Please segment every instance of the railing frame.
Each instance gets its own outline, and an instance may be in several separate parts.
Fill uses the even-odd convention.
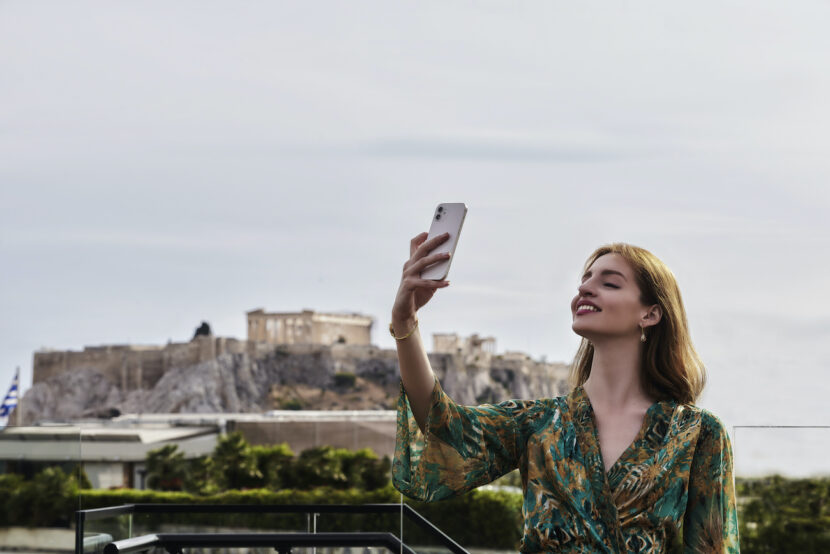
[[[338,533],[166,533],[146,535],[112,542],[106,545],[103,554],[132,554],[159,547],[164,548],[169,554],[182,554],[184,549],[198,547],[209,548],[264,547],[273,548],[281,554],[290,554],[292,547],[337,547],[342,546],[357,547],[376,546],[385,547],[391,551],[409,554],[416,554],[414,550],[404,544],[392,533],[342,532]]]
[[[454,554],[470,554],[465,549],[407,504],[358,504],[352,505],[312,504],[261,505],[245,504],[128,504],[124,505],[77,511],[76,516],[75,554],[84,554],[83,539],[86,522],[120,515],[182,513],[258,513],[305,513],[309,518],[313,517],[316,524],[316,515],[324,513],[371,514],[401,514],[423,529]],[[220,534],[231,536],[247,536],[270,535],[261,533],[247,534]],[[290,533],[295,538],[301,535],[323,535],[323,533]],[[165,536],[182,536],[186,534],[157,534],[156,537]],[[400,538],[396,539],[400,548]]]

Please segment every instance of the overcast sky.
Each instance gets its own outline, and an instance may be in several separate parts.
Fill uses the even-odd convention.
[[[0,386],[5,390],[17,365],[28,388],[33,351],[121,343],[150,344],[189,340],[202,319],[219,335],[244,338],[247,309],[353,311],[375,316],[374,343],[392,348],[386,325],[410,238],[428,227],[436,203],[465,201],[469,210],[450,280],[421,315],[423,331],[492,334],[502,349],[569,362],[579,341],[570,329],[569,306],[584,258],[601,243],[624,240],[650,249],[674,270],[683,292],[695,341],[710,371],[710,384],[701,402],[732,424],[828,423],[830,336],[829,252],[830,86],[827,2],[703,2],[670,5],[660,2],[461,1],[391,2],[43,2],[0,1]]]

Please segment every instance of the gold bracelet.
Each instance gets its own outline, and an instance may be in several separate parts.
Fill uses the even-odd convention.
[[[401,337],[396,336],[391,322],[389,325],[389,328],[391,336],[396,340],[399,341],[403,340],[407,338],[417,329],[418,325],[418,321],[416,318],[415,323],[415,324],[410,332],[405,335]]]

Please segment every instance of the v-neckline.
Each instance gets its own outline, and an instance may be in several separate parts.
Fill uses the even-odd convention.
[[[588,396],[582,385],[579,385],[580,392],[587,407],[594,440],[599,460],[600,467],[607,484],[609,477],[620,463],[626,459],[630,452],[644,437],[650,426],[653,411],[657,409],[660,405],[660,401],[655,402],[646,410],[638,432],[636,436],[611,465],[607,471],[605,468],[605,463],[598,434],[598,427],[595,412]]]

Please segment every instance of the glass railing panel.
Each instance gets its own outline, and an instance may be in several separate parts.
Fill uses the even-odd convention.
[[[521,479],[517,469],[486,485],[482,486],[462,496],[429,503],[414,501],[404,498],[405,503],[434,526],[435,530],[425,529],[423,524],[419,524],[414,517],[404,517],[402,521],[402,532],[405,544],[417,552],[452,552],[452,545],[447,543],[448,539],[457,546],[471,552],[485,552],[489,554],[515,552],[518,548],[522,530],[521,509]]]
[[[288,533],[307,532],[311,527],[311,519],[304,514],[294,513],[268,513],[266,509],[241,513],[217,504],[214,513],[200,513],[195,511],[178,513],[138,513],[133,516],[133,536],[163,533]]]
[[[66,551],[74,549],[75,537],[73,529],[75,511],[79,509],[79,489],[86,484],[81,470],[80,429],[69,425],[20,426],[11,424],[0,431],[0,527],[0,551]]]
[[[218,432],[214,423],[204,424],[198,420],[191,422],[177,416],[182,421],[151,416],[123,416],[84,424],[81,446],[85,472],[93,489],[82,495],[81,503],[83,510],[95,510],[137,503],[189,503],[195,498],[189,492],[194,492],[205,469],[199,462],[214,449]],[[100,513],[90,514],[84,521],[85,552],[101,552],[107,542],[122,540],[157,531],[146,525],[146,517],[140,514],[122,513],[112,510],[102,517]]]
[[[451,552],[440,540],[435,534],[429,532],[419,525],[411,518],[404,517],[403,522],[403,542],[410,548],[419,554],[441,554]],[[441,521],[430,521],[445,533],[444,529],[451,526],[447,520]],[[413,507],[423,514],[429,516],[428,510],[424,510],[420,504]],[[427,517],[428,520],[437,519],[433,517]]]
[[[389,533],[397,537],[400,529],[400,510],[390,510],[386,513],[324,513],[314,514],[312,521],[312,532],[351,532],[374,533]]]
[[[129,513],[125,514],[109,515],[104,517],[93,519],[88,519],[84,522],[83,541],[83,552],[86,554],[98,554],[103,553],[105,547],[108,543],[133,537],[132,530],[133,515]]]
[[[736,426],[732,431],[737,496],[742,552],[830,552],[830,461],[830,426]]]
[[[313,515],[311,532],[342,532],[387,533],[399,539],[402,535],[401,516],[401,495],[391,488],[391,461],[394,455],[396,418],[395,412],[388,410],[362,410],[353,412],[347,411],[337,414],[340,424],[319,423],[315,434],[318,445],[328,445],[349,450],[353,453],[364,451],[362,455],[355,455],[344,473],[348,489],[333,491],[330,499],[323,498],[322,502],[327,503],[364,505],[369,504],[387,504],[386,513],[321,513]],[[367,547],[359,549],[353,547],[350,552],[388,552],[384,547]],[[338,552],[347,552],[347,549],[334,549]],[[317,547],[316,552],[328,552]]]
[[[83,475],[86,486],[80,492],[78,509],[85,510],[118,506],[125,503],[120,499],[111,500],[98,496],[105,491],[114,491],[131,488],[132,480],[132,469],[136,458],[135,445],[124,442],[124,436],[108,428],[106,420],[84,422],[81,426],[79,444]],[[132,537],[132,515],[128,513],[111,513],[100,517],[84,518],[82,534],[77,532],[76,538],[82,541],[81,549],[86,554],[101,554],[108,543]]]

